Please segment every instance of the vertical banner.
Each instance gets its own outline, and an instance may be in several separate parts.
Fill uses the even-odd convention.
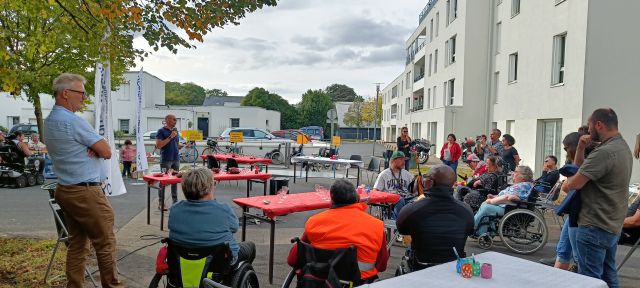
[[[105,180],[103,184],[103,190],[106,196],[114,196],[121,195],[127,192],[122,179],[118,157],[115,147],[112,117],[112,111],[110,95],[110,65],[108,61],[104,64],[100,63],[96,64],[95,90],[96,99],[95,108],[95,127],[99,135],[106,139],[111,149],[113,158],[103,161],[103,168],[102,175]]]
[[[136,133],[136,163],[137,171],[141,172],[148,169],[148,164],[146,156],[146,151],[144,143],[142,125],[142,118],[143,84],[143,69],[141,68],[137,78],[136,111],[136,127],[135,125]]]

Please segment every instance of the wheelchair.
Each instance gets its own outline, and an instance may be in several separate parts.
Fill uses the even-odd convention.
[[[443,263],[433,263],[423,262],[418,259],[410,250],[407,250],[401,259],[401,260],[397,267],[394,275],[397,277],[406,274],[417,271],[434,266],[442,264]],[[466,257],[466,253],[462,250],[459,257]]]
[[[316,248],[302,241],[297,236],[290,241],[297,244],[297,262],[295,266],[288,274],[281,287],[283,288],[296,287],[300,288],[323,287],[340,287],[344,288],[349,287],[353,287],[373,282],[378,277],[374,277],[364,280],[360,278],[361,275],[358,266],[356,247],[352,245],[350,247],[331,250]]]
[[[169,268],[163,273],[159,273],[155,275],[148,287],[151,288],[157,288],[163,276],[167,276],[165,287],[188,287],[245,288],[259,288],[259,284],[257,276],[251,264],[243,261],[233,264],[232,253],[228,242],[210,247],[188,247],[177,244],[167,237],[160,242],[167,244],[167,253],[166,262]]]
[[[16,144],[11,141],[7,141],[0,148],[0,158],[3,160],[0,163],[0,185],[7,186],[12,186],[16,188],[23,188],[28,186],[41,185],[46,181],[43,174],[45,162],[41,155],[33,155],[28,157],[20,150]]]
[[[497,235],[508,249],[519,254],[532,254],[544,247],[548,239],[548,228],[544,216],[544,209],[538,201],[538,191],[534,188],[544,184],[535,182],[526,201],[521,201],[514,205],[507,205],[503,216],[494,215],[484,216],[478,225],[487,225],[487,232],[477,237],[479,247],[483,249],[490,249],[493,245],[493,238]]]

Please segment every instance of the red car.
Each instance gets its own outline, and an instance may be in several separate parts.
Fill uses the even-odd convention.
[[[303,135],[308,138],[306,139],[311,142],[311,137],[300,130],[292,129],[287,129],[285,130],[279,130],[273,131],[270,133],[279,138],[289,139],[295,141],[297,141],[297,136],[299,135]]]

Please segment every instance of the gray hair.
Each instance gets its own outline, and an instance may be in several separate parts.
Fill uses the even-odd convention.
[[[517,167],[520,170],[520,174],[524,181],[525,182],[533,182],[533,172],[531,168],[527,166],[521,165]]]
[[[55,97],[60,93],[66,89],[70,89],[72,84],[76,82],[82,82],[82,84],[86,84],[86,80],[82,75],[67,73],[63,73],[54,79],[53,84],[54,97]]]
[[[199,167],[191,170],[183,174],[182,179],[182,188],[184,196],[189,200],[199,200],[203,198],[213,191],[214,187],[214,181],[212,173],[209,169],[203,167]]]

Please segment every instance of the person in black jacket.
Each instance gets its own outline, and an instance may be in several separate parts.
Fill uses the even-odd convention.
[[[557,161],[558,161],[556,157],[552,155],[545,156],[543,167],[543,171],[541,176],[534,181],[537,183],[541,183],[544,185],[539,185],[534,188],[541,193],[548,193],[551,189],[557,182],[559,180],[560,174],[557,168]]]
[[[472,210],[465,204],[453,198],[453,190],[452,186],[456,179],[456,174],[451,168],[445,165],[436,165],[430,169],[423,181],[426,190],[424,198],[406,206],[401,210],[396,223],[399,234],[410,235],[412,239],[410,251],[410,258],[413,263],[418,263],[438,264],[456,260],[453,248],[454,246],[462,258],[466,256],[464,250],[467,237],[474,232],[474,222]],[[425,265],[417,268],[425,268]],[[421,265],[412,265],[416,267]]]
[[[402,127],[401,130],[401,134],[397,139],[397,150],[403,152],[406,157],[405,160],[405,168],[408,172],[409,168],[410,153],[411,147],[411,143],[412,139],[409,137],[408,132],[408,128],[406,127]]]

